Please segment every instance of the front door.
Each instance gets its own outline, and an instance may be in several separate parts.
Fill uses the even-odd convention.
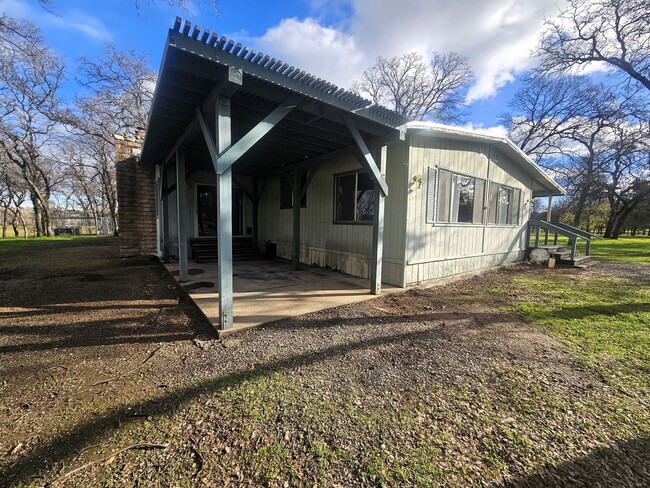
[[[217,192],[215,186],[207,185],[197,185],[197,237],[204,237],[217,236]],[[243,233],[243,197],[241,189],[232,187],[232,204],[231,208],[232,216],[232,232],[233,236],[241,236]]]

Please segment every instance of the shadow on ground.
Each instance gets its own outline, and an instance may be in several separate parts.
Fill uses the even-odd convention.
[[[518,487],[538,488],[571,486],[589,488],[603,486],[644,486],[650,478],[650,437],[642,437],[617,443],[609,447],[597,448],[592,451],[586,456],[567,462],[556,465],[546,466],[533,475],[494,486],[503,488]]]

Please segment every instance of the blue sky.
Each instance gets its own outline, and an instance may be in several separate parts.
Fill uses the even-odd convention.
[[[470,91],[471,109],[468,121],[472,127],[499,133],[498,116],[506,110],[508,101],[516,89],[521,78],[534,63],[529,55],[542,30],[544,17],[557,14],[557,0],[290,0],[218,0],[218,12],[214,12],[208,1],[189,1],[188,11],[160,0],[139,0],[139,12],[135,0],[53,0],[53,14],[41,8],[36,0],[0,0],[0,10],[8,15],[32,20],[42,29],[47,43],[64,58],[72,75],[76,58],[83,55],[91,58],[101,55],[105,42],[113,42],[120,48],[133,48],[147,53],[152,67],[158,69],[167,31],[177,15],[302,68],[346,88],[380,55],[391,56],[411,51],[456,51],[468,57],[477,77],[477,82]]]

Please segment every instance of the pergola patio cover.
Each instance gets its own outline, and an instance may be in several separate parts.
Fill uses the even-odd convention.
[[[166,196],[172,190],[167,186],[165,169],[175,163],[177,183],[186,180],[187,171],[210,170],[217,174],[217,183],[220,325],[223,330],[232,325],[232,245],[230,203],[233,174],[251,176],[256,181],[282,172],[290,175],[294,193],[293,254],[294,266],[299,262],[300,197],[307,189],[300,186],[299,172],[343,155],[353,154],[375,182],[375,212],[373,253],[371,265],[371,292],[380,293],[383,222],[383,199],[389,191],[382,173],[381,147],[405,135],[400,128],[406,121],[402,116],[268,55],[252,50],[214,32],[177,19],[168,34],[141,155],[143,164],[161,165],[164,177],[160,190],[165,215]],[[178,218],[180,280],[187,277],[186,222]],[[177,184],[176,190],[179,212],[185,205],[184,185]],[[163,241],[168,241],[168,218],[163,228]]]

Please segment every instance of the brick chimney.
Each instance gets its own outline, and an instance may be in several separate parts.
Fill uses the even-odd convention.
[[[116,176],[118,208],[119,242],[119,257],[144,256],[156,254],[156,242],[157,236],[156,213],[155,177],[153,165],[145,165],[139,160],[144,139],[144,130],[138,129],[135,134],[115,134],[116,170]]]

